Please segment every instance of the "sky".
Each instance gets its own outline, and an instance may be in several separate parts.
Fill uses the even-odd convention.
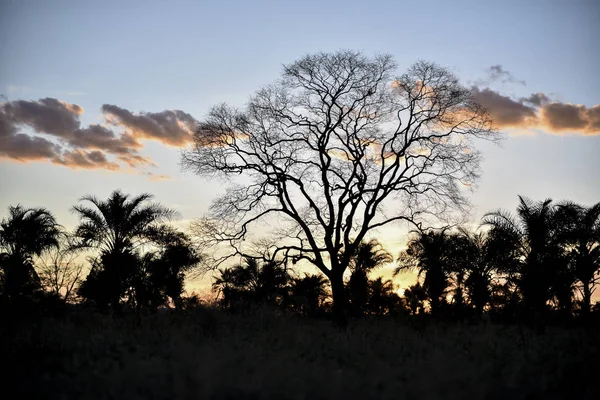
[[[46,206],[66,228],[74,227],[78,219],[69,210],[82,195],[93,194],[105,199],[117,187],[133,194],[152,192],[157,200],[179,211],[180,227],[207,212],[209,204],[223,188],[190,173],[182,172],[179,163],[181,150],[190,144],[194,124],[205,117],[211,106],[223,102],[242,107],[254,91],[278,78],[283,66],[309,53],[347,49],[363,51],[368,55],[387,53],[394,55],[401,71],[419,59],[433,61],[448,68],[473,89],[477,100],[487,108],[506,138],[499,147],[485,142],[479,148],[485,157],[478,189],[473,195],[472,221],[476,224],[485,212],[500,208],[515,210],[519,194],[535,199],[569,199],[587,206],[600,201],[600,91],[598,39],[600,35],[600,2],[594,0],[468,1],[235,1],[138,1],[0,0],[0,201],[3,216],[9,205]],[[383,239],[394,253],[406,238],[390,235]]]

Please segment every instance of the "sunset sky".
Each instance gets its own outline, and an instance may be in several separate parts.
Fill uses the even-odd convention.
[[[600,36],[600,2],[594,0],[480,1],[193,1],[12,1],[0,0],[0,208],[3,217],[9,205],[44,206],[53,211],[61,224],[71,229],[77,221],[69,209],[86,193],[104,198],[117,187],[131,194],[148,192],[180,213],[179,225],[185,228],[190,220],[202,216],[221,187],[179,169],[180,150],[189,144],[194,123],[205,116],[210,106],[224,101],[241,107],[255,90],[277,79],[283,66],[308,53],[344,49],[393,54],[401,71],[420,58],[446,66],[470,86],[507,137],[500,147],[483,143],[483,175],[474,197],[473,223],[485,212],[497,208],[515,209],[518,194],[535,199],[568,199],[587,205],[600,201],[600,54],[597,43]],[[405,237],[388,237],[383,239],[395,253]]]

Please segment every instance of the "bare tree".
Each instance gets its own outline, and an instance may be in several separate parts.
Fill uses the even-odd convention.
[[[228,254],[215,257],[213,268],[231,256],[245,254],[244,241],[250,233],[263,230],[269,220],[279,228],[269,233],[281,236],[273,252],[296,261],[309,260],[331,280],[335,311],[344,311],[346,303],[342,278],[358,245],[370,231],[398,221],[420,224],[429,217],[449,216],[452,211],[466,211],[469,205],[466,194],[478,177],[480,154],[472,147],[475,138],[499,139],[486,111],[473,101],[472,94],[447,70],[429,62],[417,62],[403,75],[395,76],[396,64],[390,55],[371,57],[352,51],[308,55],[284,67],[282,79],[258,91],[242,110],[223,105],[213,107],[196,131],[194,145],[183,153],[182,166],[202,176],[225,179],[229,184],[226,194],[213,202],[208,216],[198,221],[195,228],[202,233],[207,246],[226,242],[233,250]]]
[[[84,264],[78,259],[79,253],[74,247],[71,239],[68,235],[63,233],[59,241],[59,245],[48,252],[37,260],[36,269],[40,278],[42,285],[50,292],[61,298],[66,302],[70,302],[74,300],[77,289],[84,278]]]

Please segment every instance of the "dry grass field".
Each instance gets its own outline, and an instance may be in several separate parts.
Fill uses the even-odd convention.
[[[359,399],[371,398],[392,399],[550,399],[559,398],[588,399],[597,398],[598,359],[600,344],[598,331],[575,328],[548,328],[542,333],[527,328],[485,324],[476,325],[431,323],[413,320],[365,319],[351,323],[346,330],[337,329],[328,320],[308,320],[279,315],[265,309],[242,315],[232,315],[213,309],[198,308],[178,314],[164,311],[141,317],[75,313],[59,318],[44,318],[4,325],[2,329],[2,362],[7,368],[3,374],[5,390],[11,390],[9,398],[92,399]]]

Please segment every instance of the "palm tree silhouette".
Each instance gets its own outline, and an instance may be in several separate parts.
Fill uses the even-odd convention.
[[[323,274],[307,274],[307,272],[303,278],[292,278],[290,285],[290,295],[294,308],[299,312],[308,316],[315,315],[321,306],[326,297],[329,295],[327,288],[329,281]]]
[[[515,283],[522,295],[525,308],[537,317],[543,312],[549,300],[557,293],[561,291],[560,286],[565,281],[563,276],[567,266],[561,256],[555,211],[550,199],[538,202],[519,196],[519,201],[516,218],[508,212],[501,210],[488,213],[483,217],[483,224],[491,227],[489,234],[490,245],[495,249],[495,261],[499,270],[506,273],[509,279]],[[558,300],[563,303],[567,300],[565,294],[561,293]]]
[[[33,256],[39,256],[48,249],[58,246],[61,233],[60,227],[51,213],[43,208],[28,208],[18,205],[9,207],[9,216],[0,222],[0,290],[5,301],[11,303],[32,294],[41,288],[40,280],[33,266]]]
[[[390,314],[395,311],[400,303],[400,298],[396,292],[396,287],[391,279],[384,280],[381,276],[377,278],[369,281],[369,297],[368,308],[370,312],[376,315]]]
[[[139,258],[135,252],[138,246],[151,242],[163,227],[162,223],[174,216],[175,212],[158,203],[148,203],[154,197],[147,193],[132,197],[117,190],[111,194],[107,200],[102,200],[90,195],[82,197],[81,200],[92,205],[75,205],[72,210],[79,216],[80,222],[75,231],[74,235],[80,248],[95,248],[100,250],[100,259],[92,267],[90,274],[81,287],[82,295],[105,305],[119,306],[121,297],[130,289],[131,280],[135,275],[139,267]]]
[[[492,261],[494,255],[489,245],[489,241],[487,235],[483,232],[472,232],[463,228],[459,228],[455,236],[455,245],[456,257],[459,261],[458,268],[462,268],[467,277],[464,282],[467,296],[470,304],[474,309],[477,315],[481,316],[485,307],[489,302],[491,298],[491,287],[495,272],[495,265]]]
[[[581,309],[583,314],[590,313],[591,299],[600,271],[600,202],[588,208],[571,202],[564,202],[557,205],[556,217],[563,245],[573,266],[573,274],[582,286],[582,300]]]
[[[287,272],[280,262],[272,261],[268,261],[261,264],[257,259],[250,257],[244,257],[244,262],[227,269],[221,269],[213,284],[213,289],[223,294],[223,303],[230,307],[237,301],[248,300],[262,303],[279,304],[285,296],[285,292],[289,277]]]
[[[393,261],[392,257],[380,244],[375,238],[367,242],[361,242],[357,247],[350,261],[350,266],[351,275],[348,282],[350,304],[354,315],[363,315],[367,307],[369,300],[369,285],[368,274],[374,269]]]
[[[441,308],[445,301],[446,290],[449,284],[449,276],[452,266],[450,257],[451,253],[448,250],[448,237],[444,230],[440,231],[432,231],[426,232],[414,232],[416,236],[409,240],[407,249],[401,253],[398,259],[399,266],[394,270],[394,276],[405,270],[417,270],[420,277],[424,274],[423,287],[429,299],[430,303],[431,313],[435,315],[439,314]]]
[[[410,310],[413,315],[419,314],[423,309],[423,303],[427,298],[427,294],[425,290],[419,282],[411,286],[404,291],[403,297],[406,303],[406,305]]]
[[[181,296],[184,290],[184,282],[185,274],[190,271],[201,261],[201,257],[194,249],[188,236],[183,233],[170,228],[163,228],[153,240],[161,248],[159,251],[147,253],[144,257],[146,261],[144,264],[143,275],[146,279],[146,285],[150,288],[159,304],[165,304],[167,298],[170,298],[177,309],[182,309],[182,303]]]

